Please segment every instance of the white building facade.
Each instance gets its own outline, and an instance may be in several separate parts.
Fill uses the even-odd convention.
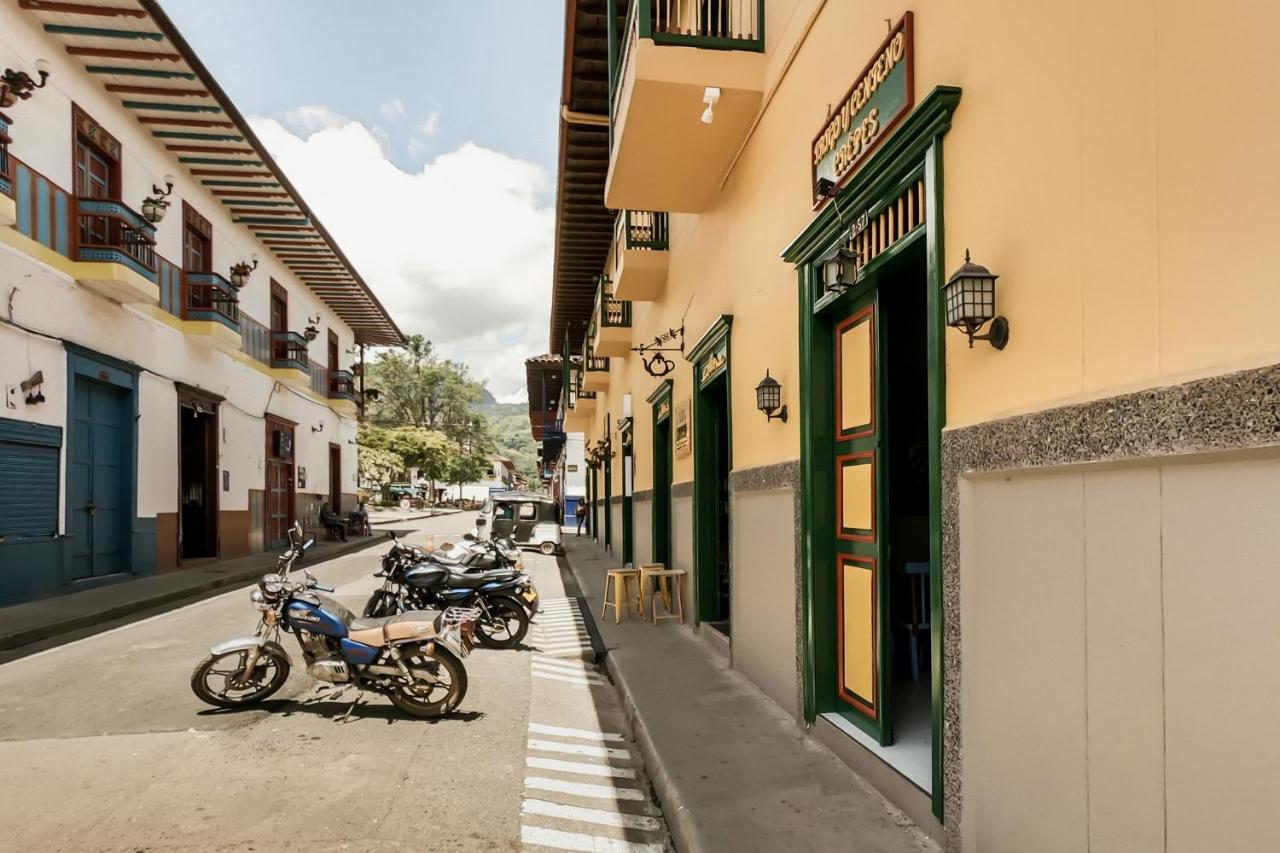
[[[398,344],[402,334],[163,13],[151,1],[113,5],[76,4],[71,12],[7,3],[0,7],[0,67],[27,72],[38,85],[37,60],[50,72],[43,85],[0,110],[0,556],[0,606],[271,548],[295,519],[314,528],[321,503],[346,511],[354,506],[362,346]],[[143,215],[149,200],[167,202],[167,213],[154,224]]]

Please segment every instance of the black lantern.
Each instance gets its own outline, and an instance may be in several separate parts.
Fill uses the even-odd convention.
[[[259,262],[259,258],[256,254],[252,256],[252,264],[241,262],[233,265],[230,270],[230,283],[235,289],[239,290],[246,286],[249,280],[251,274],[258,266]]]
[[[967,334],[971,349],[975,340],[985,340],[998,350],[1004,349],[1009,340],[1009,327],[1006,318],[996,315],[996,281],[998,277],[985,267],[971,261],[969,252],[966,248],[965,262],[948,280],[943,290],[946,324]],[[991,325],[988,333],[980,335],[976,333],[990,320]]]
[[[321,317],[317,315],[313,317],[308,317],[308,325],[304,328],[303,335],[308,342],[313,341],[319,336],[319,330],[317,325]]]
[[[14,106],[18,100],[26,100],[31,97],[33,91],[44,87],[50,74],[48,62],[42,59],[36,61],[35,66],[39,80],[38,84],[27,72],[6,68],[0,78],[0,108],[9,108]]]
[[[142,215],[149,223],[156,224],[162,221],[170,204],[168,197],[173,192],[174,176],[166,174],[164,177],[165,189],[153,184],[152,195],[144,199],[141,208]]]
[[[824,289],[830,292],[843,293],[858,283],[861,274],[858,253],[842,245],[820,260]]]
[[[770,420],[777,418],[786,423],[788,418],[787,407],[781,404],[781,385],[766,372],[766,377],[756,386],[757,407]]]

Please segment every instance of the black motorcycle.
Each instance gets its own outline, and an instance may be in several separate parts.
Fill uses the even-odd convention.
[[[364,609],[365,618],[378,618],[424,608],[468,607],[479,612],[474,626],[477,642],[493,648],[511,648],[519,644],[529,628],[529,616],[521,596],[531,588],[527,574],[512,569],[502,568],[486,571],[469,572],[434,561],[424,549],[395,540],[382,561],[382,569],[374,575],[384,580],[382,586],[372,594]]]

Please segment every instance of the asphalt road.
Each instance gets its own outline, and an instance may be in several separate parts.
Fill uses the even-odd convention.
[[[257,621],[243,588],[0,666],[0,851],[442,850],[518,850],[530,690],[530,651],[477,649],[466,661],[470,688],[458,714],[435,722],[406,717],[380,696],[363,700],[347,722],[338,722],[355,693],[335,702],[303,673],[295,640],[285,637],[296,667],[283,691],[259,709],[231,712],[212,709],[195,698],[187,685],[193,668],[216,642],[252,633]],[[357,612],[376,583],[371,576],[384,549],[378,547],[312,567],[320,582],[337,587],[338,599]],[[472,524],[470,513],[410,523],[417,530],[410,541],[425,541],[427,533],[457,534]],[[554,572],[554,561],[534,557],[542,572]]]

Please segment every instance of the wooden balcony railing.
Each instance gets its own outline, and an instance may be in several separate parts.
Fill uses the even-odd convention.
[[[239,334],[240,328],[240,315],[238,294],[228,281],[219,274],[210,272],[186,272],[184,278],[183,318],[187,320],[219,322]]]
[[[631,324],[631,301],[615,299],[612,295],[612,283],[608,277],[602,274],[598,290],[596,305],[599,323],[602,328],[629,328]]]
[[[308,343],[304,336],[297,332],[285,331],[275,331],[271,333],[272,348],[271,367],[276,368],[291,368],[310,373],[310,364],[308,356]]]
[[[9,155],[9,146],[12,140],[8,132],[9,118],[0,112],[0,193],[14,199],[14,185],[13,162]]]
[[[760,52],[764,50],[764,0],[632,0],[624,30],[623,41],[618,50],[618,58],[610,80],[611,117],[616,117],[618,95],[637,39],[652,39],[655,44],[694,47],[717,50],[736,50]]]
[[[588,372],[608,372],[609,368],[609,359],[606,357],[587,356],[584,360],[584,369]]]
[[[669,232],[667,212],[625,210],[619,215],[616,236],[618,244],[627,250],[667,250]]]
[[[76,260],[90,262],[107,262],[124,264],[153,282],[158,281],[158,269],[155,251],[155,229],[133,210],[117,200],[76,197],[75,202],[76,230]]]
[[[355,377],[349,370],[330,370],[328,374],[328,381],[327,398],[332,399],[339,399],[352,401],[358,405],[362,405],[362,397],[357,387]]]

